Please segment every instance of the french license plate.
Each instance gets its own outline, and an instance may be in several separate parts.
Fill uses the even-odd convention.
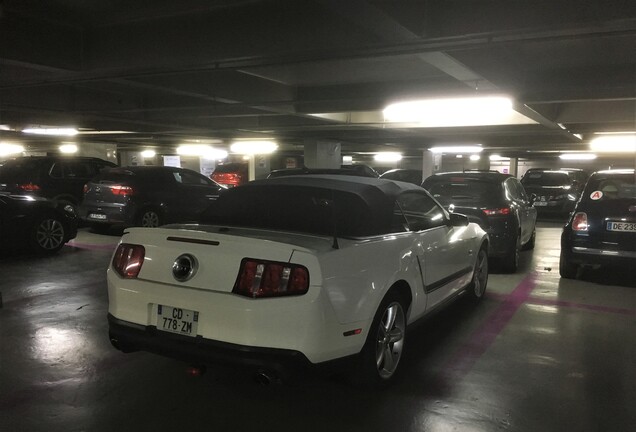
[[[90,213],[88,216],[89,220],[90,219],[104,220],[108,217],[104,214]]]
[[[548,202],[542,201],[538,201],[534,202],[534,204],[535,207],[543,206],[547,206],[548,204]]]
[[[622,222],[613,222],[609,221],[611,222],[607,222],[607,230],[610,231],[635,232],[636,232],[636,223]]]
[[[190,336],[196,336],[198,323],[199,312],[185,309],[162,305],[158,305],[157,312],[157,329],[178,334]]]

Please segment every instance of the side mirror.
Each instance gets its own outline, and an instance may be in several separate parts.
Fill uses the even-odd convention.
[[[451,213],[450,216],[450,222],[451,226],[461,227],[462,226],[468,226],[469,222],[469,221],[468,217],[462,214],[456,213]]]

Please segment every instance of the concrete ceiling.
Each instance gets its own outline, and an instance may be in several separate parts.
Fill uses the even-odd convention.
[[[0,0],[0,125],[3,138],[25,137],[18,131],[30,125],[73,126],[84,129],[83,139],[117,144],[124,148],[145,145],[170,147],[192,139],[222,140],[223,145],[236,138],[276,138],[284,149],[300,148],[306,140],[341,141],[344,153],[395,150],[417,155],[425,148],[446,143],[480,142],[493,153],[524,158],[531,151],[583,150],[594,132],[636,130],[636,1],[571,0],[551,1],[403,0],[150,0]],[[383,122],[381,111],[388,103],[403,99],[475,95],[506,94],[515,99],[515,109],[537,123],[529,124],[450,128],[392,127]],[[103,131],[126,131],[135,133],[107,134]]]

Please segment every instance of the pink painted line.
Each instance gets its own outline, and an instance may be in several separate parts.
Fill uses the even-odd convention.
[[[444,374],[447,382],[459,380],[471,369],[476,361],[486,352],[506,326],[521,306],[529,297],[536,284],[536,274],[531,273],[524,278],[510,294],[505,297],[502,303],[474,333],[470,338],[453,356],[445,369]]]
[[[118,245],[116,244],[90,244],[71,241],[67,243],[67,245],[75,248],[91,250],[113,250]]]
[[[623,308],[598,305],[593,305],[582,303],[568,301],[547,299],[531,296],[529,296],[526,303],[550,306],[555,306],[586,310],[597,312],[601,312],[631,316],[636,316],[636,309]],[[488,293],[488,298],[497,298],[503,300],[507,297],[505,294],[493,293]]]

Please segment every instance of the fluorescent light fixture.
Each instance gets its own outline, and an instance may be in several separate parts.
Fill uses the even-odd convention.
[[[61,153],[68,154],[73,154],[77,152],[78,148],[76,144],[71,143],[67,143],[59,146],[59,149]]]
[[[465,146],[443,146],[433,147],[428,150],[434,153],[444,153],[465,154],[471,154],[483,152],[483,148],[477,145],[467,145]]]
[[[272,153],[277,150],[278,146],[276,142],[272,141],[237,141],[232,143],[230,148],[231,152],[239,154],[268,154]]]
[[[593,139],[590,143],[590,149],[595,152],[628,153],[632,153],[636,152],[636,134],[630,134],[626,135],[603,135]]]
[[[214,148],[210,146],[206,145],[196,145],[185,144],[187,145],[182,145],[177,148],[177,154],[184,156],[197,156],[202,157],[208,159],[222,159],[227,157],[227,151]]]
[[[374,155],[374,160],[378,162],[396,162],[401,160],[402,158],[402,154],[397,152],[381,152]]]
[[[21,145],[10,143],[4,142],[0,142],[0,156],[7,156],[21,153],[25,151],[24,147]]]
[[[471,160],[469,161],[479,161],[481,159],[480,155],[475,154],[471,154],[473,155],[470,155],[469,159]]]
[[[535,123],[536,122],[514,111],[511,98],[497,96],[471,97],[421,100],[400,102],[389,105],[382,111],[386,122],[416,123],[421,127],[448,127]]]
[[[145,150],[141,152],[141,156],[144,158],[152,158],[156,156],[156,152],[154,150],[148,149],[150,150]]]
[[[22,130],[23,133],[32,134],[42,135],[57,136],[74,136],[78,134],[78,130],[74,128],[51,128],[38,127],[34,128],[26,128]]]
[[[564,153],[559,155],[559,158],[563,160],[593,160],[597,158],[597,155],[592,153]]]
[[[509,158],[507,157],[503,157],[499,155],[494,154],[494,155],[489,156],[489,160],[492,161],[509,161]]]
[[[353,157],[351,156],[343,156],[342,159],[342,164],[345,165],[352,165],[353,163]]]

